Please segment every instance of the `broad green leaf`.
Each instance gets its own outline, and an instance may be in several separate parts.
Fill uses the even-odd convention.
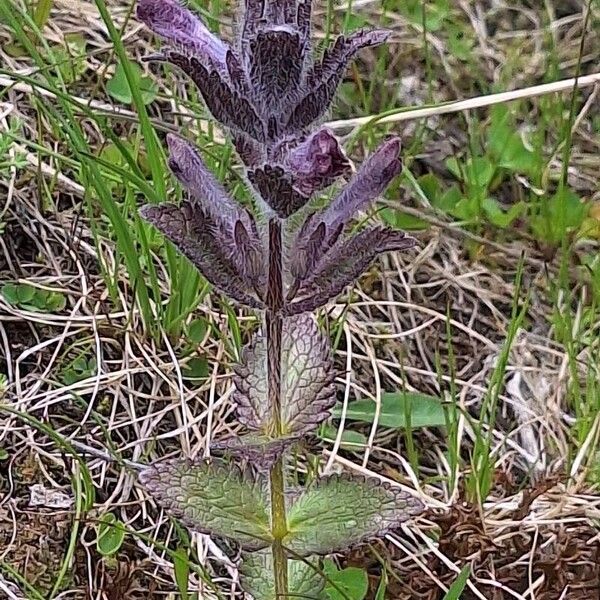
[[[462,594],[467,584],[470,574],[470,566],[466,565],[461,571],[453,583],[444,597],[443,600],[460,600]]]
[[[158,463],[140,473],[140,480],[153,498],[170,514],[180,519],[191,529],[234,539],[246,548],[262,548],[271,541],[269,495],[263,481],[253,477],[250,473],[222,460],[203,460],[195,462],[187,459],[172,459]]]
[[[17,286],[17,294],[19,303],[23,304],[27,304],[32,302],[36,295],[36,288],[32,286],[25,284],[21,284]],[[37,301],[35,304],[37,305]]]
[[[377,480],[345,475],[334,475],[318,480],[311,486],[304,490],[290,507],[288,513],[288,534],[284,539],[284,545],[292,551],[302,555],[325,554],[344,549],[351,545],[382,535],[422,510],[422,504],[404,491],[388,486]]]
[[[205,336],[208,329],[208,325],[206,320],[202,318],[198,318],[193,321],[189,324],[188,331],[188,336],[190,341],[195,344],[198,344],[202,342]]]
[[[124,525],[118,520],[114,514],[110,513],[105,513],[100,519],[98,526],[97,533],[96,547],[99,553],[104,556],[111,556],[117,553],[123,542],[125,535]]]
[[[349,567],[339,570],[333,561],[328,559],[324,563],[323,570],[329,581],[326,586],[325,591],[329,600],[364,600],[368,591],[368,577],[366,572],[362,569],[355,567]]]
[[[482,208],[490,222],[494,225],[501,228],[506,228],[524,212],[525,207],[523,203],[517,203],[512,205],[508,210],[504,210],[498,202],[498,201],[493,198],[487,197],[482,203]]]
[[[19,304],[18,285],[10,283],[3,286],[1,291],[2,295],[7,302],[12,305]]]
[[[341,447],[351,450],[356,450],[367,445],[368,439],[363,433],[346,429],[342,432]],[[338,433],[338,429],[335,427],[323,424],[319,430],[319,436],[322,440],[333,442],[336,440]]]
[[[282,339],[281,385],[281,415],[284,434],[303,435],[312,431],[329,416],[329,411],[335,401],[334,375],[330,358],[330,344],[328,339],[320,332],[313,316],[309,314],[302,314],[284,320]],[[261,431],[267,435],[271,433],[271,408],[268,401],[267,384],[268,379],[265,338],[257,334],[250,346],[244,349],[241,363],[236,367],[235,398],[239,420],[250,429]]]
[[[553,196],[546,200],[540,214],[531,217],[531,228],[539,239],[551,244],[559,244],[565,235],[572,231],[581,227],[588,213],[589,205],[582,202],[578,195],[569,188],[561,188]]]
[[[209,366],[206,357],[199,356],[191,358],[184,368],[182,370],[182,375],[188,379],[206,379],[209,374]]]
[[[409,426],[412,428],[446,426],[445,410],[440,398],[424,394],[408,393],[386,393],[382,395],[378,424],[383,427],[396,428],[405,428]],[[351,403],[348,407],[346,418],[352,420],[373,423],[375,418],[376,406],[374,401],[366,399]],[[336,407],[333,415],[339,417],[341,409]]]
[[[256,600],[276,600],[275,587],[273,576],[273,567],[272,554],[270,548],[255,552],[243,554],[240,581],[242,588]],[[290,598],[317,600],[321,599],[325,580],[314,566],[308,561],[290,560],[288,562],[288,581]]]
[[[432,205],[442,211],[448,214],[452,214],[454,209],[462,198],[462,193],[460,189],[457,185],[453,185],[441,195],[431,199]]]
[[[499,166],[511,171],[529,174],[535,171],[537,164],[537,159],[534,153],[525,146],[511,110],[504,104],[493,107],[491,115],[491,125],[488,131],[488,146],[497,160]]]
[[[491,183],[495,173],[496,167],[487,157],[474,157],[467,161],[466,170],[466,175],[471,185],[478,188],[487,188]]]
[[[124,104],[131,104],[133,101],[133,96],[125,74],[125,71],[121,63],[119,63],[112,78],[109,80],[106,86],[107,92],[116,100]],[[157,96],[157,89],[156,85],[150,78],[143,76],[140,67],[135,63],[130,63],[129,66],[135,77],[137,86],[141,93],[141,98],[144,104],[149,104],[155,100]]]
[[[432,204],[435,204],[436,200],[440,195],[441,191],[441,184],[439,179],[435,175],[431,174],[426,174],[426,175],[419,177],[417,181],[422,190]]]

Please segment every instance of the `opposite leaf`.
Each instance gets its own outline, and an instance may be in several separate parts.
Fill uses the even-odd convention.
[[[313,310],[326,304],[341,293],[347,286],[352,285],[369,266],[379,254],[390,251],[405,250],[411,248],[416,244],[414,238],[407,236],[404,232],[380,227],[372,227],[364,230],[345,240],[339,242],[315,265],[312,273],[302,284],[297,294],[297,300],[289,305],[285,311],[289,314],[295,314]]]
[[[242,588],[256,600],[276,600],[275,587],[273,576],[273,564],[271,551],[267,549],[258,552],[248,553],[243,556],[240,581]],[[326,581],[317,570],[310,564],[297,560],[288,560],[288,570],[289,592],[290,598],[317,600],[324,598],[322,592]]]
[[[246,472],[221,460],[205,460],[194,462],[188,459],[174,459],[161,462],[143,471],[140,475],[140,480],[150,494],[168,513],[180,519],[192,530],[230,538],[249,549],[263,548],[271,542],[269,497],[266,487]]]
[[[284,320],[282,344],[281,397],[281,413],[283,434],[299,436],[309,433],[321,422],[327,418],[335,400],[334,376],[331,363],[329,341],[319,330],[312,315],[305,314]],[[265,336],[257,335],[250,346],[244,349],[242,361],[236,368],[235,384],[236,388],[234,398],[237,403],[237,412],[239,420],[251,429],[269,433],[272,410],[268,402],[267,384],[268,378]]]
[[[158,205],[145,205],[140,211],[141,216],[152,224],[176,246],[213,285],[238,302],[254,307],[261,307],[262,303],[256,296],[248,268],[244,271],[239,269],[244,266],[244,261],[239,261],[239,255],[247,256],[252,250],[244,254],[239,248],[237,266],[232,259],[231,247],[235,247],[231,239],[218,228],[198,204],[186,201],[179,207],[169,203]]]
[[[401,490],[389,486],[377,480],[345,475],[335,475],[319,480],[301,494],[288,510],[288,534],[284,541],[284,546],[301,555],[326,554],[345,549],[352,545],[380,536],[397,527],[404,521],[422,511],[422,503]]]

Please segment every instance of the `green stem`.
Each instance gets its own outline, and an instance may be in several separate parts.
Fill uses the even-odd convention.
[[[265,328],[267,341],[268,389],[269,404],[272,411],[271,434],[274,438],[283,435],[281,415],[281,360],[283,319],[281,315],[283,304],[282,251],[282,238],[280,221],[273,219],[269,223],[269,262],[265,320]],[[283,545],[283,540],[287,534],[287,519],[286,515],[284,465],[283,458],[279,458],[270,470],[271,516],[273,541],[272,548],[275,590],[277,600],[288,598],[288,577],[287,558]]]

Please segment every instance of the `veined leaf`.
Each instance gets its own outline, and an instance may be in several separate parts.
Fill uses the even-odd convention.
[[[288,534],[284,540],[284,546],[301,555],[320,554],[327,554],[384,534],[412,516],[422,512],[422,503],[408,494],[377,480],[345,475],[335,475],[318,480],[313,486],[306,489],[291,506],[288,512]]]
[[[256,600],[276,600],[275,587],[273,576],[273,566],[271,550],[266,549],[257,552],[247,553],[243,556],[240,581],[243,589]],[[288,560],[288,580],[290,597],[297,598],[306,598],[312,600],[319,600],[323,598],[322,591],[326,581],[317,570],[310,563],[297,560]]]
[[[196,462],[186,459],[173,459],[161,462],[147,469],[140,474],[140,480],[152,496],[167,512],[180,519],[189,527],[194,530],[230,538],[247,548],[263,548],[271,541],[269,497],[266,487],[261,481],[254,478],[249,473],[229,464],[222,460],[204,460]]]
[[[398,428],[405,428],[409,426],[413,428],[446,426],[445,410],[440,398],[418,393],[387,393],[382,395],[378,423],[381,427]],[[365,399],[352,402],[348,407],[345,419],[371,423],[375,421],[376,405],[372,400]],[[342,410],[337,408],[333,412],[334,416],[339,417]]]
[[[282,340],[281,395],[281,409],[284,435],[300,436],[310,432],[329,415],[329,410],[335,401],[332,366],[329,358],[330,348],[329,341],[319,330],[313,317],[307,313],[284,320]],[[271,410],[268,400],[268,374],[265,337],[257,334],[252,344],[244,350],[242,363],[237,366],[235,380],[238,419],[251,429],[269,434]]]

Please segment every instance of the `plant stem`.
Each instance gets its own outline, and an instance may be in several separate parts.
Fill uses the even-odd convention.
[[[281,224],[276,218],[269,221],[269,258],[265,321],[267,344],[268,400],[272,411],[271,426],[271,436],[276,437],[282,436],[281,403],[281,360],[283,319],[281,315],[283,304],[282,251]],[[275,589],[276,599],[288,599],[288,578],[287,559],[282,542],[287,533],[287,524],[285,500],[284,458],[279,458],[270,470],[270,478],[272,534],[274,539],[272,549]]]

